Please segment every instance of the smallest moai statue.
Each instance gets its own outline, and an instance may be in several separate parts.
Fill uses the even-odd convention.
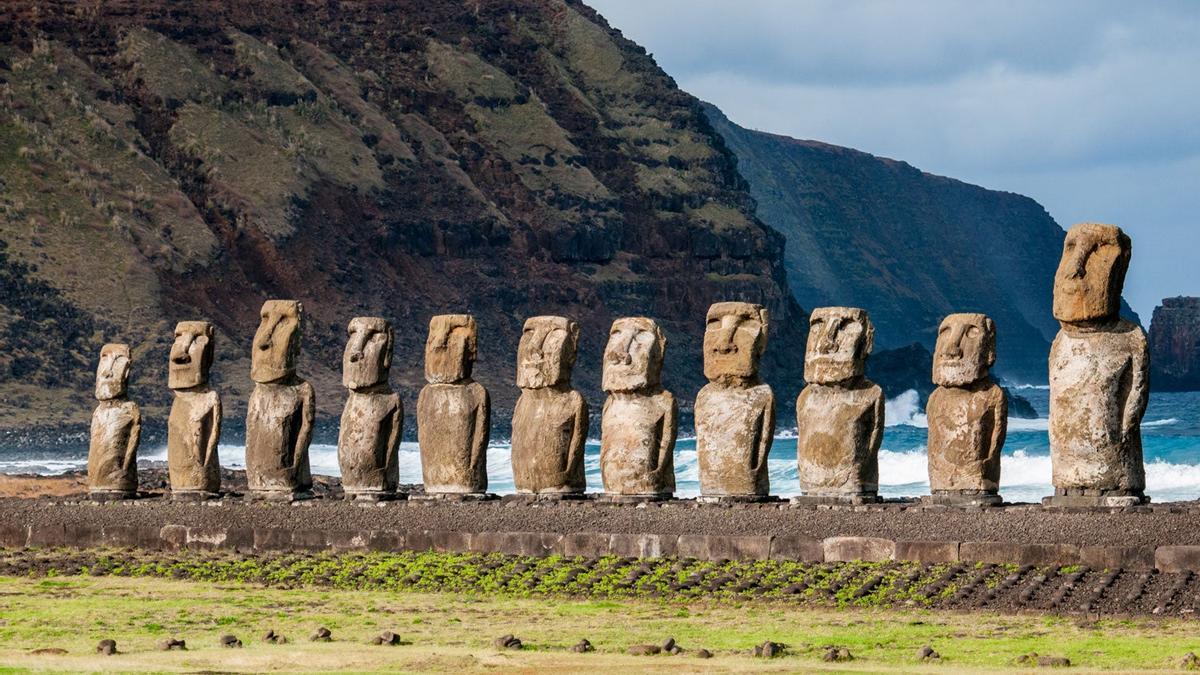
[[[530,317],[525,323],[518,350],[516,384],[522,391],[514,409],[512,421],[512,445],[511,456],[515,487],[518,493],[551,498],[582,496],[586,488],[583,457],[589,422],[587,405],[581,394],[571,387],[571,375],[576,356],[580,329],[576,322],[560,316]]]
[[[341,417],[338,444],[338,456],[344,493],[357,500],[372,501],[394,498],[398,482],[398,448],[402,432],[403,410],[399,396],[390,388],[389,378],[394,340],[393,327],[385,319],[374,317],[358,317],[351,320],[348,327],[348,339],[343,358],[343,384],[350,392]]]
[[[218,392],[209,386],[209,372],[214,356],[214,326],[207,321],[181,321],[176,326],[168,364],[168,384],[175,396],[168,420],[167,452],[172,498],[186,500],[219,497],[221,478],[218,449],[222,420],[221,400]]]
[[[662,387],[660,379],[666,343],[665,336],[653,320],[642,317],[626,317],[613,321],[603,359],[602,387],[609,395],[603,407],[600,461],[606,499],[614,501],[634,501],[670,498],[675,489],[674,450],[677,433],[677,406],[673,395]]]
[[[477,354],[477,328],[475,320],[469,314],[437,315],[431,318],[425,350],[425,376],[428,384],[420,391],[417,406],[417,427],[425,494],[409,498],[480,499],[487,497],[487,449],[490,432],[490,398],[485,387],[471,378]]]
[[[805,359],[805,379],[808,383],[797,398],[797,450],[799,475],[803,496],[794,498],[796,503],[861,503],[878,501],[878,455],[884,427],[884,396],[880,387],[865,377],[866,361],[873,347],[874,328],[865,309],[844,307],[817,308],[811,316]]]
[[[703,344],[703,373],[709,381],[698,393],[694,407],[701,502],[758,501],[769,499],[768,459],[775,429],[775,399],[771,387],[759,379],[759,362],[767,343],[769,320],[767,310],[760,305],[741,302],[718,302],[708,308]]]
[[[975,506],[994,505],[1002,502],[998,493],[1001,453],[1007,432],[1007,403],[1005,391],[988,376],[996,357],[996,334],[994,321],[983,314],[951,314],[944,319],[939,329],[933,362],[933,380],[938,386],[929,398],[926,409],[928,420],[928,465],[932,504]]]
[[[303,309],[300,302],[292,300],[267,300],[262,307],[260,324],[255,334],[252,349],[251,378],[256,383],[249,400],[246,421],[246,464],[248,484],[252,498],[287,501],[312,497],[312,482],[309,460],[309,452],[315,413],[315,396],[313,386],[299,377],[296,372],[303,324]]]
[[[102,347],[96,378],[95,396],[99,403],[93,415],[91,424],[88,467],[88,489],[92,498],[109,499],[122,499],[135,497],[138,489],[137,454],[141,429],[141,415],[138,405],[126,397],[131,365],[130,347],[125,344],[107,344]]]

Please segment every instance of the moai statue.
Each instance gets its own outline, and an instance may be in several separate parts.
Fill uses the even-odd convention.
[[[933,363],[933,382],[939,386],[930,396],[926,408],[928,423],[928,465],[932,504],[981,506],[999,504],[1000,457],[1007,431],[1007,400],[1004,390],[990,379],[989,370],[996,358],[996,335],[994,322],[984,314],[966,314],[947,315],[939,329]]]
[[[102,347],[96,378],[95,396],[99,403],[93,415],[91,424],[88,469],[88,488],[91,495],[97,498],[128,498],[136,496],[138,487],[137,454],[141,428],[141,416],[138,404],[127,399],[127,387],[131,364],[130,348],[125,344],[107,344]]]
[[[343,488],[347,496],[360,500],[374,501],[395,497],[398,481],[398,449],[403,425],[403,409],[399,396],[390,388],[389,379],[394,340],[393,328],[385,319],[374,317],[356,317],[348,325],[349,338],[343,356],[343,384],[350,392],[341,417],[338,444],[338,456]]]
[[[613,500],[669,498],[674,493],[675,483],[673,455],[677,432],[677,405],[672,394],[661,387],[660,378],[666,344],[665,336],[653,320],[639,316],[614,320],[603,360],[602,387],[609,395],[603,408],[600,458],[605,497]]]
[[[256,383],[249,400],[246,422],[246,465],[249,488],[253,497],[286,500],[311,497],[312,482],[308,452],[313,430],[315,399],[313,387],[296,375],[303,321],[303,310],[300,302],[289,300],[267,300],[261,309],[261,321],[253,341],[251,377]]]
[[[759,361],[767,343],[768,313],[761,305],[739,302],[720,302],[709,306],[703,342],[704,375],[710,381],[698,393],[694,407],[701,501],[760,500],[769,497],[768,456],[772,445],[775,428],[775,401],[772,389],[758,378]]]
[[[207,321],[181,321],[176,326],[168,364],[168,385],[175,394],[168,421],[167,451],[169,476],[173,499],[199,499],[219,496],[221,479],[218,449],[222,420],[221,400],[218,392],[209,386],[209,372],[214,356],[214,326]]]
[[[797,398],[797,449],[800,483],[804,495],[794,500],[800,503],[823,502],[873,502],[878,500],[878,456],[884,425],[884,396],[880,387],[865,377],[865,363],[873,347],[874,329],[866,310],[846,307],[817,308],[811,315],[805,358],[805,387]]]
[[[1141,328],[1119,317],[1122,287],[1131,256],[1131,240],[1121,229],[1111,225],[1087,223],[1073,226],[1066,236],[1063,255],[1055,277],[1053,313],[1062,326],[1052,345],[1049,362],[1050,406],[1049,434],[1055,495],[1044,500],[1048,505],[1077,506],[1124,506],[1144,503],[1144,472],[1140,425],[1148,400],[1148,342]]]
[[[583,494],[586,488],[583,457],[589,421],[587,404],[580,393],[571,388],[571,372],[575,361],[580,328],[574,321],[559,316],[540,316],[527,319],[519,345],[516,384],[522,391],[513,412],[511,455],[515,486],[518,493],[557,497]]]
[[[477,330],[475,320],[469,315],[439,315],[431,318],[425,350],[425,376],[428,383],[420,392],[417,405],[418,434],[425,496],[437,497],[482,498],[487,491],[486,454],[490,431],[490,402],[487,390],[470,377],[477,352]]]

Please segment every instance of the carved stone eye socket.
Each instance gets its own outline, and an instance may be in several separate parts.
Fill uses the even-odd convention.
[[[945,335],[949,333],[950,331],[950,327],[948,326],[944,326],[939,329],[939,335]]]
[[[970,326],[967,331],[968,337],[974,338],[978,338],[980,335],[980,329],[976,326]]]
[[[721,323],[721,319],[719,317],[716,317],[708,319],[707,324],[709,326],[716,326]]]

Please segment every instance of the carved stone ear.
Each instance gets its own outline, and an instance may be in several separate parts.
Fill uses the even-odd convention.
[[[769,311],[764,307],[757,310],[757,318],[761,325],[760,338],[757,342],[758,347],[757,352],[760,356],[764,352],[767,345],[769,330]]]
[[[868,316],[864,315],[863,320],[865,328],[864,353],[864,357],[873,353],[874,343],[875,329],[872,322]]]
[[[392,360],[394,347],[394,329],[390,322],[385,322],[385,333],[386,337],[385,344],[383,351],[383,366],[385,369],[390,368]]]
[[[996,343],[997,339],[995,321],[989,317],[984,317],[984,327],[987,334],[985,362],[990,369],[996,363]]]

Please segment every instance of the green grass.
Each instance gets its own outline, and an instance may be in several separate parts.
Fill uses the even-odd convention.
[[[665,600],[598,600],[527,598],[496,595],[355,590],[322,587],[276,588],[247,583],[178,581],[169,579],[71,576],[54,578],[0,577],[0,670],[125,671],[224,670],[233,671],[326,670],[434,672],[498,670],[726,672],[759,669],[781,672],[808,670],[953,672],[1003,670],[1027,652],[1067,656],[1077,667],[1071,671],[1173,668],[1185,652],[1200,649],[1194,623],[1177,619],[1148,619],[1081,623],[1053,616],[1007,616],[873,608],[825,609],[713,599]],[[670,635],[689,651],[679,656],[635,657],[625,654],[629,645],[660,642]],[[751,658],[749,648],[768,639],[789,645],[785,657],[769,661]],[[828,664],[820,659],[828,645],[845,646],[856,658],[849,664]],[[523,639],[526,650],[499,652],[490,645],[493,638],[509,632]],[[385,629],[399,632],[404,643],[398,647],[375,647],[367,641]],[[166,636],[187,640],[187,652],[159,652],[154,644]],[[100,658],[93,653],[97,640],[115,638],[121,655]],[[939,663],[922,664],[915,659],[918,648],[930,643],[943,657]],[[241,650],[218,648],[219,635],[233,633],[246,644]],[[596,646],[595,654],[573,654],[568,648],[584,636]],[[309,643],[308,636],[319,626],[330,628],[334,642]],[[259,638],[269,628],[290,639],[286,646],[266,644]],[[30,655],[31,650],[52,647],[67,649],[67,655]],[[703,646],[717,655],[705,662],[692,654]]]

